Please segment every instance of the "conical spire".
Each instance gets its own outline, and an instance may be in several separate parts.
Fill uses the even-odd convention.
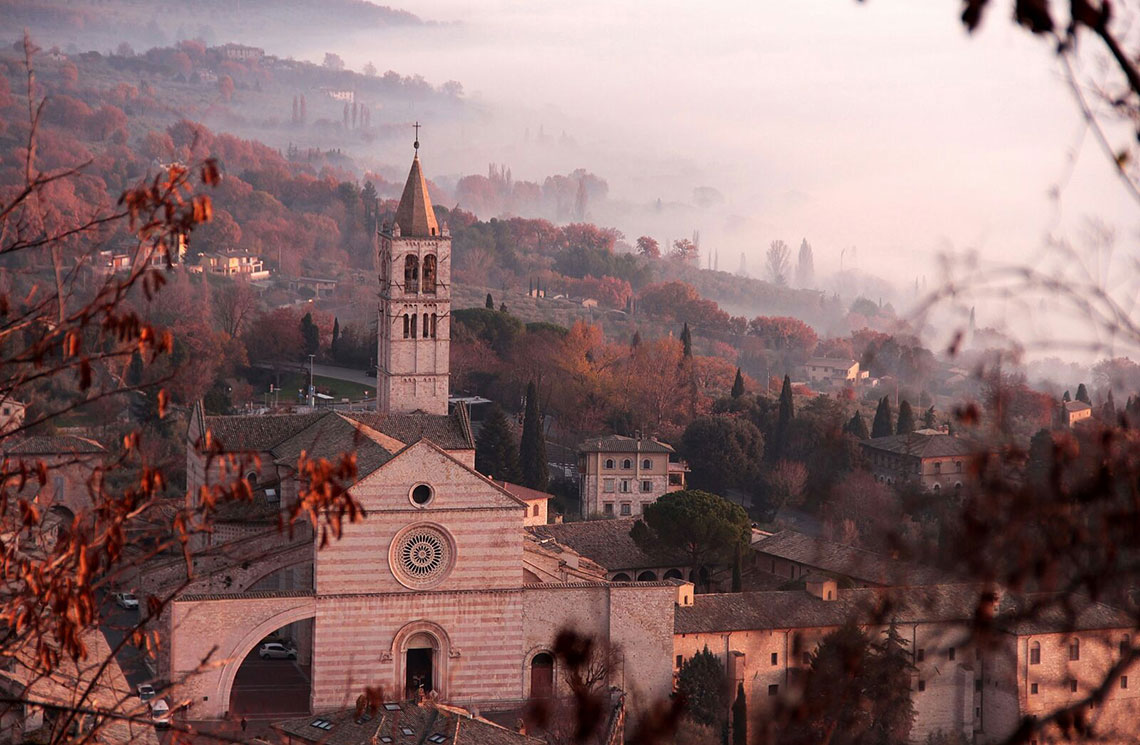
[[[418,141],[417,150],[396,214],[396,222],[400,228],[401,236],[408,237],[428,237],[441,235],[418,157]]]

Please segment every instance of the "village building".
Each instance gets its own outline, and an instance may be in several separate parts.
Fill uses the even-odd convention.
[[[303,290],[311,292],[313,297],[320,298],[327,298],[332,296],[337,286],[337,280],[330,278],[304,277],[289,279],[288,285],[290,290],[296,292]]]
[[[526,504],[527,512],[524,521],[524,526],[545,525],[549,518],[549,501],[554,498],[554,495],[517,484],[500,480],[495,480],[497,485]]]
[[[255,254],[243,251],[223,251],[221,252],[206,252],[201,254],[199,265],[203,271],[217,275],[231,277],[241,277],[251,280],[265,279],[270,276],[270,272],[264,268],[264,263],[261,258]]]
[[[26,415],[27,404],[10,397],[7,397],[0,401],[0,435],[7,435],[23,426]]]
[[[234,683],[244,662],[269,637],[290,641],[297,660],[282,667],[280,676],[307,676],[309,712],[345,711],[367,687],[382,688],[399,700],[426,695],[438,701],[488,711],[521,707],[534,691],[563,690],[552,647],[559,630],[570,628],[625,649],[623,683],[635,707],[666,698],[670,694],[673,608],[686,585],[678,581],[607,582],[603,568],[567,547],[544,545],[526,530],[545,498],[497,485],[474,469],[474,445],[465,406],[448,407],[451,240],[446,227],[437,224],[417,152],[393,224],[382,228],[379,245],[378,411],[277,416],[207,417],[198,407],[188,431],[187,478],[190,495],[246,475],[255,478],[254,500],[225,517],[211,538],[199,538],[193,579],[186,577],[185,562],[151,567],[137,579],[142,588],[181,587],[162,619],[163,638],[171,640],[159,657],[160,675],[171,682],[193,719],[215,719],[241,711],[241,683]],[[338,463],[345,452],[355,453],[355,474],[346,486],[366,517],[342,524],[342,534],[323,545],[321,530],[278,531],[276,521],[306,485],[306,463]],[[202,669],[207,656],[220,662]]]
[[[919,744],[936,732],[957,733],[976,743],[1004,742],[1028,716],[1042,717],[1082,699],[1131,648],[1132,621],[1127,613],[1080,598],[1068,598],[1072,616],[1054,607],[1044,616],[1025,611],[1052,598],[1041,596],[1014,597],[1002,594],[995,607],[984,589],[971,585],[947,584],[886,590],[874,588],[844,590],[828,578],[809,577],[802,591],[695,595],[690,604],[677,605],[674,642],[675,668],[706,647],[724,662],[734,690],[742,682],[752,726],[779,702],[794,701],[816,647],[828,634],[853,621],[878,641],[892,623],[905,641],[913,666],[910,685],[916,714],[910,740]],[[1140,697],[1128,678],[1136,666],[1128,665],[1094,713],[1097,730],[1110,743],[1134,742],[1135,721],[1140,721]],[[987,644],[974,644],[970,632],[981,607],[994,607],[996,634]]]
[[[937,492],[944,489],[959,490],[968,481],[970,460],[976,455],[976,447],[956,436],[935,430],[923,429],[911,433],[868,439],[860,443],[866,456],[869,469],[878,481],[893,485],[916,484],[929,491]]]
[[[840,386],[858,384],[868,379],[869,372],[861,369],[858,361],[847,359],[811,358],[805,363],[805,367],[809,383],[816,385],[822,384]]]
[[[1092,409],[1091,405],[1082,401],[1067,401],[1062,403],[1061,410],[1064,426],[1070,428],[1083,421],[1088,420],[1092,417]]]
[[[611,435],[586,441],[579,448],[579,482],[582,517],[599,516],[620,517],[641,515],[645,505],[652,503],[665,493],[684,489],[688,467],[677,459],[673,447],[652,437]]]
[[[257,47],[233,43],[227,43],[211,50],[217,52],[223,59],[240,61],[259,60],[264,56],[264,49]]]
[[[47,483],[40,485],[32,478],[24,488],[31,491],[35,502],[43,511],[56,513],[68,524],[76,517],[82,515],[90,516],[95,504],[95,495],[100,487],[101,470],[107,455],[106,449],[96,440],[78,435],[61,434],[23,437],[6,444],[3,454],[10,462],[14,473],[26,468],[30,473],[35,473],[40,462],[46,467],[49,475]]]
[[[10,703],[0,703],[0,743],[79,741],[155,745],[159,743],[147,706],[135,696],[103,633],[98,629],[89,629],[81,635],[89,657],[77,661],[65,654],[48,671],[35,656],[35,645],[9,645],[10,654],[0,662],[0,694]],[[110,712],[109,716],[100,716],[100,712]]]

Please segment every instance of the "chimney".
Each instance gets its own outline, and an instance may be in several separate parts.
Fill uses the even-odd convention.
[[[805,590],[811,595],[821,600],[828,601],[833,601],[837,600],[838,594],[836,580],[819,575],[809,575],[805,580]]]

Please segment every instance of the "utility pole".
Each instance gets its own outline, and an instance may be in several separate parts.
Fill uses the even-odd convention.
[[[310,364],[310,383],[308,392],[309,406],[315,406],[315,390],[313,382],[313,366],[315,355],[313,354],[309,354]]]

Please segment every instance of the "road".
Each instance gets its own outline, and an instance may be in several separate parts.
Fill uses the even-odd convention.
[[[260,660],[255,647],[244,660],[235,678],[231,693],[230,708],[232,717],[252,719],[280,719],[308,714],[310,697],[310,668],[290,660],[276,659]]]

